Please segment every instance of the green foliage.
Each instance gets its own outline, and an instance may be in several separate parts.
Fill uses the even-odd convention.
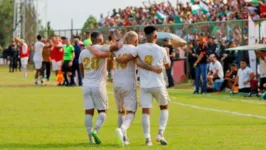
[[[14,5],[13,0],[1,0],[0,3],[0,24],[1,22],[0,29],[0,45],[4,45],[8,44],[8,41],[12,38],[13,20],[13,9]]]
[[[86,22],[84,24],[82,29],[82,33],[83,33],[89,29],[93,29],[91,28],[95,27],[93,26],[97,24],[97,20],[94,16],[90,15]]]
[[[51,28],[51,24],[52,23],[48,22],[46,27],[43,26],[42,25],[40,30],[39,33],[41,36],[49,38],[53,35],[55,35],[55,33],[52,27]]]

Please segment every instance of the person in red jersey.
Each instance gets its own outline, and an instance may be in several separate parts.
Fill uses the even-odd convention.
[[[24,40],[17,37],[14,37],[16,42],[19,44],[19,54],[20,54],[19,56],[21,60],[21,64],[23,69],[23,73],[25,78],[27,77],[27,67],[29,55],[29,51],[28,46]]]
[[[53,36],[51,42],[52,47],[51,50],[50,56],[52,61],[52,64],[53,72],[54,70],[57,77],[58,72],[61,70],[62,62],[64,54],[63,49],[62,50],[63,45],[58,39],[56,36]]]

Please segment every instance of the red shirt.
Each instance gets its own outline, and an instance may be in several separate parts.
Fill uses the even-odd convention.
[[[61,47],[62,47],[62,44],[60,43],[58,44],[55,45],[57,46],[52,47],[52,50],[50,54],[51,59],[57,61],[62,61],[63,60],[64,52]]]
[[[260,16],[261,18],[265,18],[266,14],[266,4],[264,4],[264,5],[260,7],[260,11],[261,15]]]
[[[20,58],[30,57],[29,56],[29,51],[28,46],[25,42],[22,47],[21,45],[20,48]],[[23,52],[24,52],[24,53],[23,54]]]

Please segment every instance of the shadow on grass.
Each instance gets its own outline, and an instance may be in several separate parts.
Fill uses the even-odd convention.
[[[9,143],[7,144],[0,144],[0,150],[1,148],[18,149],[32,149],[30,148],[38,149],[55,148],[100,148],[118,148],[120,147],[116,144],[115,144],[95,145],[90,145],[87,143],[68,143],[64,144],[56,143],[38,144],[29,144],[13,143]]]

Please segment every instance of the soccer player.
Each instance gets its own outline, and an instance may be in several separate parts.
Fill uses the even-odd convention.
[[[23,39],[19,39],[18,37],[15,37],[15,41],[19,44],[20,56],[19,56],[21,61],[21,65],[23,69],[24,78],[28,77],[27,76],[27,66],[28,62],[29,54],[28,46]]]
[[[75,57],[74,48],[70,43],[70,41],[71,40],[67,39],[65,40],[66,44],[63,49],[64,49],[64,54],[63,61],[64,59],[62,70],[64,74],[64,80],[65,80],[64,82],[66,86],[70,86],[70,82],[69,80],[71,77],[72,73],[72,69],[73,61]]]
[[[104,122],[106,118],[106,111],[108,108],[108,100],[106,88],[106,84],[107,70],[106,68],[107,60],[106,58],[110,57],[110,54],[108,53],[100,58],[95,57],[91,52],[87,50],[83,50],[80,54],[79,61],[81,74],[83,79],[83,95],[85,111],[85,124],[91,145],[93,143],[92,136],[96,144],[101,144],[101,141],[97,134]],[[91,33],[92,44],[92,48],[93,47],[102,51],[106,51],[119,48],[115,45],[110,47],[102,45],[103,41],[103,34],[96,32]],[[96,127],[92,128],[93,126],[92,119],[94,115],[94,109],[98,109],[98,117],[96,123]]]
[[[146,146],[152,146],[150,131],[150,112],[152,105],[153,98],[155,98],[159,104],[161,112],[160,113],[160,121],[158,133],[156,140],[163,145],[167,145],[167,141],[165,139],[163,135],[167,124],[168,118],[168,104],[170,100],[168,94],[165,82],[162,71],[160,74],[141,68],[139,69],[140,77],[140,104],[142,108],[142,125],[144,133],[146,140]],[[147,64],[151,66],[165,66],[166,69],[169,69],[171,64],[169,57],[169,52],[164,48],[157,45],[156,43],[158,36],[155,26],[147,26],[144,30],[147,39],[147,43],[139,45],[137,48],[137,53],[132,53],[135,57],[137,56],[143,61]]]
[[[60,42],[56,36],[52,36],[51,46],[52,44],[52,46],[50,54],[52,62],[52,67],[54,72],[55,70],[56,77],[58,73],[61,69],[62,62],[64,54],[63,47],[62,43]],[[60,84],[61,83],[57,84],[60,85]]]
[[[136,32],[131,31],[125,35],[126,40],[127,44],[124,44],[123,47],[116,52],[114,52],[117,57],[117,61],[124,61],[124,63],[117,62],[115,71],[114,72],[114,81],[113,79],[114,93],[115,97],[118,111],[118,127],[120,127],[115,130],[123,146],[129,144],[126,132],[134,118],[137,106],[136,89],[136,75],[135,71],[136,67],[135,62],[139,66],[147,70],[153,70],[151,71],[162,73],[162,67],[153,67],[146,64],[138,58],[136,58],[130,53],[136,53],[136,47],[135,47],[138,43],[138,36]],[[106,55],[105,52],[98,51],[92,48],[88,48],[95,56],[100,57]],[[126,60],[122,58],[128,57]]]
[[[167,124],[168,118],[168,104],[170,100],[168,94],[165,81],[162,73],[158,74],[150,71],[145,70],[140,68],[140,86],[141,90],[140,95],[140,102],[142,109],[142,124],[147,146],[151,146],[152,145],[150,133],[150,111],[152,104],[153,97],[156,99],[160,106],[160,120],[158,134],[156,140],[163,145],[168,145],[163,135]],[[165,48],[158,46],[156,43],[158,36],[155,26],[149,26],[144,29],[144,31],[147,39],[147,43],[139,45],[137,48],[137,53],[141,60],[150,65],[159,66],[165,66],[166,69],[168,69],[172,66],[169,57],[169,52],[167,52]]]
[[[51,68],[51,62],[50,55],[51,47],[49,46],[50,47],[45,47],[44,46],[42,55],[43,57],[43,61],[42,66],[43,70],[42,70],[43,72],[43,76],[46,77],[46,82],[49,82],[50,78]],[[49,43],[48,43],[47,39],[43,39],[44,44],[49,45]]]
[[[34,48],[35,52],[33,58],[33,63],[34,61],[36,71],[35,76],[35,85],[38,85],[38,77],[40,74],[40,80],[42,85],[43,83],[42,68],[43,55],[42,57],[43,47],[44,49],[45,45],[42,41],[41,43],[42,38],[39,34],[37,37],[37,41],[34,45]]]

